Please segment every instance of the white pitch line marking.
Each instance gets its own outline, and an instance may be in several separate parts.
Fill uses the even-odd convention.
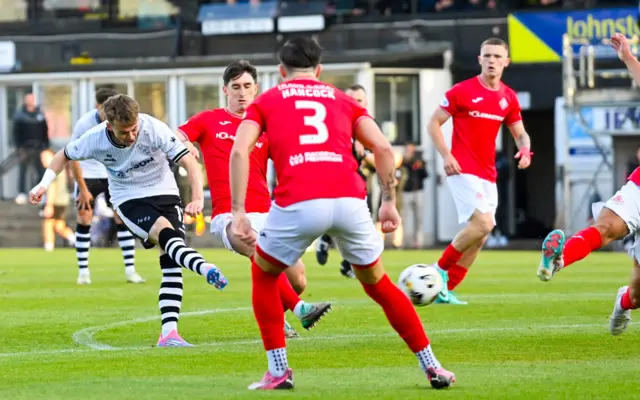
[[[161,319],[158,315],[115,322],[99,326],[88,327],[74,333],[72,337],[75,343],[88,348],[74,348],[66,349],[0,353],[0,358],[7,357],[39,355],[50,355],[81,352],[100,351],[139,350],[156,348],[151,346],[125,347],[116,347],[97,341],[93,336],[102,331],[113,328],[138,323],[148,322]],[[503,293],[489,294],[468,294],[465,298],[478,300],[487,299],[516,298],[543,295],[548,299],[557,298],[561,299],[572,298],[600,298],[611,297],[610,293],[599,292],[601,293]],[[585,328],[607,326],[602,324],[577,324],[573,325],[544,325],[520,327],[470,328],[438,329],[428,330],[427,334],[449,333],[454,334],[472,332],[492,332],[539,329],[576,328]],[[313,339],[354,339],[368,337],[396,337],[396,333],[383,333],[381,334],[366,334],[336,335],[301,337],[294,340],[303,341]],[[228,312],[249,311],[252,307],[237,307],[231,308],[212,309],[181,313],[181,316],[194,316]],[[258,343],[262,342],[259,340],[244,340],[240,341],[219,342],[198,344],[198,347],[227,347]],[[344,301],[335,301],[334,304],[344,305],[373,304],[369,299],[355,299]]]
[[[536,331],[560,329],[601,328],[606,328],[608,324],[602,323],[592,323],[590,324],[575,324],[535,325],[515,327],[468,328],[436,329],[426,331],[429,335],[440,334],[454,334],[484,332]],[[394,332],[388,332],[384,333],[358,334],[343,334],[316,336],[305,336],[293,339],[293,342],[316,340],[338,340],[342,339],[347,340],[376,337],[381,338],[396,338],[399,336]],[[0,357],[47,355],[51,355],[67,353],[86,353],[91,352],[104,351],[105,347],[97,348],[90,348],[35,351],[29,352],[0,353]],[[260,344],[261,340],[255,339],[245,340],[204,343],[195,345],[198,347],[217,347],[221,348],[256,344]],[[107,347],[111,351],[134,351],[154,349],[156,347],[146,346],[116,347],[100,344]],[[133,323],[134,319],[129,321],[121,321],[119,326],[125,325],[126,322]],[[214,312],[211,310],[197,312],[203,314]],[[630,325],[640,324],[631,322]],[[149,321],[157,318],[148,318]],[[140,322],[142,318],[134,321]],[[217,309],[215,312],[221,312]]]

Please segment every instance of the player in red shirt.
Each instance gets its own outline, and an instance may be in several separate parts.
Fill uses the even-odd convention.
[[[248,257],[253,257],[255,246],[245,244],[230,231],[231,215],[231,197],[229,185],[229,157],[235,138],[235,133],[247,106],[253,101],[258,92],[257,69],[247,61],[242,60],[231,63],[223,73],[224,92],[228,102],[228,107],[204,111],[194,116],[178,128],[177,136],[186,143],[192,154],[200,154],[191,142],[198,143],[202,151],[211,194],[212,210],[211,232],[229,250]],[[253,229],[258,232],[262,229],[271,205],[271,199],[266,178],[269,155],[268,141],[263,136],[256,144],[250,155],[249,186],[246,198],[246,211]],[[306,285],[303,261],[298,260],[295,266],[282,276],[279,282],[279,289],[285,308],[293,312],[300,320],[303,327],[309,330],[331,307],[330,303],[307,304],[299,298]],[[297,337],[298,333],[286,322],[286,337]]]
[[[249,388],[265,390],[293,388],[293,376],[288,364],[283,333],[282,304],[279,299],[278,277],[298,260],[313,241],[322,234],[329,232],[341,251],[344,259],[351,263],[366,293],[382,307],[391,324],[415,354],[434,388],[449,387],[455,380],[454,374],[442,368],[433,354],[420,320],[410,300],[386,275],[380,257],[384,247],[367,208],[365,182],[357,172],[357,163],[351,149],[354,138],[373,151],[384,197],[379,212],[383,230],[388,233],[396,229],[400,220],[395,204],[394,151],[366,110],[341,91],[318,80],[322,50],[311,38],[297,38],[287,42],[279,52],[280,72],[286,81],[259,96],[248,108],[237,132],[230,163],[233,219],[231,230],[249,244],[257,242],[256,253],[252,261],[252,303],[268,359],[268,371],[260,382],[252,384]],[[273,203],[263,229],[257,239],[245,210],[245,199],[250,168],[249,152],[263,136],[270,142],[270,155],[274,163],[277,179]]]
[[[443,158],[447,181],[457,209],[459,223],[467,223],[466,227],[459,232],[444,252],[437,264],[448,282],[448,288],[440,294],[436,303],[467,304],[458,300],[452,290],[461,283],[487,240],[495,225],[495,214],[498,204],[495,161],[496,151],[496,138],[502,123],[506,124],[514,138],[519,150],[515,157],[520,159],[518,167],[523,170],[531,164],[530,139],[525,130],[520,113],[520,106],[515,92],[501,81],[503,70],[509,63],[507,44],[502,39],[493,38],[483,41],[478,59],[481,69],[480,75],[458,83],[449,90],[429,122],[428,131],[436,148]],[[453,118],[453,132],[451,149],[446,145],[441,127],[449,118]]]
[[[628,182],[605,203],[601,202],[592,205],[595,222],[592,226],[581,231],[565,241],[565,235],[563,231],[558,229],[549,233],[543,242],[542,249],[542,259],[537,272],[539,278],[543,281],[548,281],[560,270],[584,258],[593,251],[603,247],[616,240],[622,239],[631,233],[635,235],[635,242],[629,252],[634,261],[634,265],[630,286],[622,286],[618,290],[610,320],[609,330],[612,335],[619,335],[625,331],[631,319],[631,310],[638,308],[640,303],[640,168],[636,168],[628,178]],[[612,46],[617,52],[619,57],[627,66],[636,84],[640,84],[640,64],[631,50],[627,39],[624,35],[617,33],[611,39]]]

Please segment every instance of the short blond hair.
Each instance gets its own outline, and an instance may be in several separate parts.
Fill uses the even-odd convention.
[[[123,126],[129,126],[134,124],[137,122],[139,111],[139,105],[136,100],[124,94],[118,94],[107,99],[102,106],[102,112],[105,119],[111,124],[117,124]]]

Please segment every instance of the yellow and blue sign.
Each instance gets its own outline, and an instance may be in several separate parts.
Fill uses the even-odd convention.
[[[510,14],[508,18],[510,57],[514,63],[549,63],[560,62],[562,58],[562,42],[564,34],[568,34],[573,38],[587,39],[595,44],[606,38],[610,38],[615,33],[621,33],[629,37],[640,34],[638,26],[638,8],[617,8],[613,9],[594,9],[577,11],[555,12],[526,12]]]

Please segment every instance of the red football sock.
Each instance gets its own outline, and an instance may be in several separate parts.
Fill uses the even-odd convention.
[[[422,324],[414,307],[407,296],[392,282],[386,274],[377,284],[361,284],[368,295],[382,307],[390,323],[414,353],[418,352],[426,348],[430,344]]]
[[[566,243],[563,251],[564,267],[566,267],[586,257],[591,252],[600,248],[602,243],[601,233],[594,227],[589,227],[572,236]]]
[[[284,311],[279,291],[278,283],[279,275],[275,275],[264,272],[252,259],[252,301],[254,312],[261,334],[265,350],[272,350],[286,347],[284,332],[284,320],[283,315]]]
[[[454,264],[448,271],[448,278],[449,276],[448,285],[448,290],[453,290],[463,281],[466,276],[468,269],[464,267],[457,264]]]
[[[463,253],[459,251],[451,244],[445,249],[442,255],[438,262],[438,266],[444,270],[448,271],[451,268],[461,259]]]
[[[301,300],[298,295],[293,288],[286,274],[282,273],[278,279],[278,287],[280,295],[283,305],[286,310],[293,311],[295,307]]]
[[[628,310],[632,310],[637,308],[637,307],[632,301],[630,297],[630,288],[627,288],[626,292],[622,295],[620,303],[622,309]]]

